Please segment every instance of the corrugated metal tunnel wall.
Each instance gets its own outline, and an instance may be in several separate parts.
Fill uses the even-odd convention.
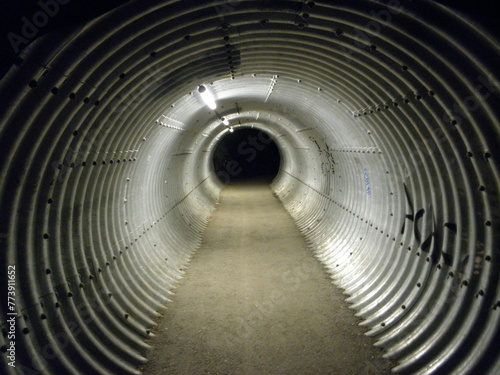
[[[233,127],[250,126],[265,130],[279,146],[282,157],[281,169],[272,186],[339,287],[345,290],[371,336],[398,363],[395,372],[427,374],[500,374],[498,350],[500,317],[498,204],[499,86],[498,82],[499,42],[475,23],[439,3],[395,0],[379,1],[131,1],[91,21],[41,36],[24,49],[0,83],[1,225],[2,288],[7,291],[7,265],[16,266],[16,368],[9,366],[11,316],[2,300],[2,374],[134,374],[145,359],[150,331],[173,285],[200,242],[201,235],[222,187],[213,172],[210,155],[226,128],[219,119],[225,115]],[[204,83],[217,99],[217,113],[207,108],[196,91]],[[27,19],[41,24],[45,18],[39,14]],[[69,2],[60,0],[56,5],[63,8]]]

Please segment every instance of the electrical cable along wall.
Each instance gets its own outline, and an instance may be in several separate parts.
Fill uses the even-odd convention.
[[[500,317],[498,199],[499,89],[498,81],[499,43],[487,31],[441,4],[425,1],[203,1],[131,1],[87,23],[41,36],[24,49],[0,83],[0,148],[3,152],[0,167],[2,289],[8,285],[7,265],[15,266],[15,324],[3,300],[1,318],[2,374],[134,374],[147,357],[147,340],[160,310],[197,246],[222,187],[211,162],[216,145],[228,129],[223,117],[235,128],[251,126],[266,132],[280,149],[281,166],[272,186],[301,229],[318,258],[327,266],[336,285],[344,289],[371,336],[398,363],[395,372],[430,374],[499,374],[498,346]],[[202,84],[214,95],[217,109],[207,108],[197,89]]]

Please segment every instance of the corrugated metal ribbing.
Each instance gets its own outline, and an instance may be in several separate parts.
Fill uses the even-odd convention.
[[[327,265],[336,284],[345,290],[354,308],[388,356],[401,362],[394,371],[405,373],[495,373],[498,369],[498,351],[495,347],[498,331],[498,268],[494,260],[498,255],[498,235],[494,229],[498,224],[498,173],[492,152],[498,142],[498,110],[494,108],[498,95],[497,79],[490,60],[479,58],[477,47],[488,48],[498,59],[498,43],[486,40],[459,18],[438,7],[433,9],[435,18],[446,19],[447,32],[428,22],[433,18],[423,4],[419,9],[409,9],[400,14],[408,27],[422,32],[407,34],[403,25],[396,24],[395,9],[390,9],[394,22],[377,26],[388,28],[383,40],[374,40],[377,53],[381,50],[394,60],[375,77],[370,74],[371,67],[365,63],[375,57],[368,56],[369,46],[353,51],[352,62],[368,80],[383,89],[385,79],[392,76],[393,86],[400,94],[354,111],[357,126],[368,132],[373,141],[362,147],[349,147],[350,139],[341,139],[333,145],[337,170],[331,181],[332,191],[326,196],[308,187],[306,182],[284,173],[274,188],[311,243],[319,259]],[[324,209],[325,218],[313,220]],[[380,151],[368,150],[375,144]],[[298,193],[289,192],[294,184]],[[457,35],[468,35],[466,41]]]
[[[0,81],[0,216],[1,264],[16,266],[16,369],[8,365],[9,338],[2,334],[2,374],[137,374],[146,359],[148,337],[161,309],[198,245],[222,186],[212,173],[211,154],[224,130],[219,117],[224,115],[236,126],[252,126],[265,130],[278,144],[283,160],[273,188],[296,221],[318,258],[326,265],[336,285],[344,289],[371,336],[399,363],[395,372],[427,374],[496,374],[500,368],[497,344],[500,320],[498,197],[499,92],[498,75],[499,42],[463,16],[433,2],[352,0],[324,1],[237,1],[185,2],[157,0],[132,1],[85,25],[44,35],[20,53],[22,58]],[[205,84],[217,96],[219,113],[208,110],[195,93],[198,84]],[[8,333],[7,311],[2,304],[0,325]],[[2,273],[1,284],[7,285],[7,272]]]

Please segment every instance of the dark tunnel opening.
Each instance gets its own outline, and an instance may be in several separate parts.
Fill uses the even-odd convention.
[[[222,183],[227,184],[254,181],[271,182],[276,176],[280,168],[281,160],[279,149],[276,144],[266,132],[252,128],[242,128],[231,131],[227,131],[218,143],[214,150],[213,159],[213,164],[216,175]]]

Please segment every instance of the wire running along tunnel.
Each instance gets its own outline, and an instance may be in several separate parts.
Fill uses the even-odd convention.
[[[81,1],[41,0],[28,7],[24,1],[11,18],[5,17],[0,88],[0,227],[2,295],[15,288],[15,300],[2,300],[1,322],[2,374],[135,374],[146,359],[150,332],[173,287],[196,248],[223,186],[213,168],[213,154],[226,129],[220,118],[265,132],[275,142],[280,154],[279,171],[271,186],[338,287],[342,288],[370,334],[397,365],[393,372],[428,374],[500,374],[498,346],[500,318],[498,200],[499,88],[499,43],[486,7],[476,10],[445,1],[362,0],[314,1],[115,1],[105,6],[87,6]],[[203,84],[215,97],[216,111],[207,107],[196,88]],[[17,311],[15,320],[7,313]]]

